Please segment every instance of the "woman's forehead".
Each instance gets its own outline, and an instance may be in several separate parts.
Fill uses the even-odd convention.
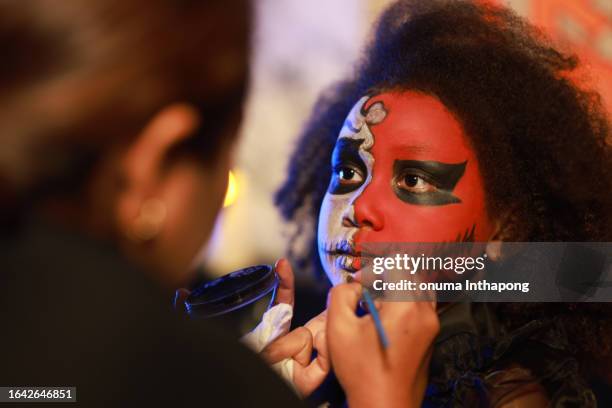
[[[358,101],[349,115],[340,136],[348,136],[352,133],[350,128],[351,124],[359,126],[359,118],[363,118],[374,109],[382,106],[384,110],[384,117],[376,123],[367,123],[374,136],[374,143],[395,154],[399,157],[407,158],[422,157],[443,161],[451,161],[464,160],[473,153],[462,127],[451,112],[436,97],[411,91],[382,93],[368,98],[363,98]]]

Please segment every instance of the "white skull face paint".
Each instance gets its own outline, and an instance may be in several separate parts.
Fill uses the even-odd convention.
[[[357,271],[354,238],[358,230],[354,215],[354,203],[371,181],[374,158],[370,151],[374,144],[374,137],[370,130],[369,125],[377,124],[384,120],[386,112],[381,102],[374,103],[365,112],[364,107],[369,99],[367,96],[360,99],[351,110],[339,134],[332,157],[332,175],[330,184],[321,206],[318,225],[318,250],[325,272],[333,285],[346,282],[347,278]]]

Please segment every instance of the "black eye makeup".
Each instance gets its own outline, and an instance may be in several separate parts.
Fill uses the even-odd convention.
[[[353,191],[359,188],[363,183],[367,175],[367,167],[359,155],[359,148],[365,139],[359,139],[339,138],[332,154],[332,175],[330,184],[328,190],[329,194],[345,194]]]
[[[392,188],[398,198],[403,201],[411,204],[420,205],[436,206],[457,203],[462,201],[453,194],[453,190],[464,173],[467,162],[452,164],[433,161],[399,160],[395,160],[393,166],[393,171]]]

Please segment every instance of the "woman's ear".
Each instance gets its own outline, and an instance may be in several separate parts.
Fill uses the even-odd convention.
[[[502,240],[504,226],[502,221],[499,217],[493,221],[494,228],[493,232],[487,243],[485,250],[487,256],[489,260],[495,261],[499,260],[501,256],[501,247],[503,242],[503,238]]]
[[[512,210],[509,210],[500,217],[494,220],[494,230],[487,243],[486,250],[487,257],[493,261],[496,261],[500,259],[502,255],[502,246],[503,242],[509,242],[514,240],[512,230],[513,232],[513,219],[515,215]]]
[[[501,249],[503,241],[499,240],[489,240],[487,243],[485,250],[488,259],[492,261],[498,261],[501,257]]]
[[[166,107],[153,117],[138,136],[124,149],[118,169],[122,180],[122,186],[117,198],[116,209],[116,217],[119,229],[130,238],[147,240],[161,226],[153,224],[162,222],[165,215],[163,197],[159,197],[157,193],[163,180],[165,162],[170,151],[177,145],[189,137],[200,125],[200,116],[194,108],[186,104],[174,104]],[[149,207],[155,210],[149,212]]]

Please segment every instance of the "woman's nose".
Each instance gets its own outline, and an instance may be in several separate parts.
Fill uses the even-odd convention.
[[[377,231],[381,230],[384,226],[384,217],[377,203],[376,194],[369,192],[367,187],[360,196],[354,201],[354,220],[359,227],[365,227]]]

